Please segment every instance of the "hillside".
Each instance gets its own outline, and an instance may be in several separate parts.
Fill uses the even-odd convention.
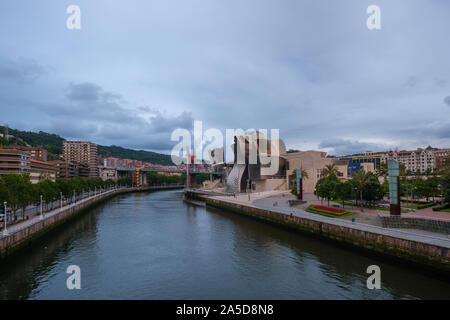
[[[118,146],[105,146],[97,145],[99,155],[139,160],[156,164],[169,165],[173,165],[170,155],[167,155],[149,151],[128,149]],[[51,134],[41,131],[37,132],[23,131],[9,128],[9,134],[22,139],[31,146],[36,146],[43,145],[50,153],[57,154],[62,154],[62,144],[65,139],[59,135]],[[4,133],[4,127],[0,125],[0,133]]]
[[[149,151],[128,149],[118,146],[104,146],[98,145],[97,148],[99,154],[103,156],[109,156],[123,158],[134,159],[152,163],[156,164],[169,165],[173,165],[170,155],[167,155]]]

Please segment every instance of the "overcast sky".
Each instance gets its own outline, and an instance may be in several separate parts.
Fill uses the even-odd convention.
[[[444,0],[300,0],[129,0],[125,1],[95,0],[1,0],[0,5],[0,122],[21,130],[40,130],[61,135],[67,139],[91,140],[99,144],[144,149],[168,153],[174,143],[170,141],[170,133],[177,128],[191,128],[193,120],[202,120],[205,128],[279,128],[281,137],[289,148],[304,150],[316,149],[335,154],[435,146],[450,148],[450,1]],[[71,3],[81,7],[81,30],[68,30],[66,9]],[[381,30],[368,30],[366,9],[371,3],[381,7]]]

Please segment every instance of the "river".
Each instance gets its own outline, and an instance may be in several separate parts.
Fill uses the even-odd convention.
[[[228,212],[190,205],[183,202],[182,190],[172,190],[121,195],[114,197],[35,242],[32,247],[25,249],[0,263],[0,298],[5,299],[430,299],[435,298],[450,299],[450,283],[432,276],[429,272],[413,270],[407,266],[389,262],[364,254]],[[381,290],[369,290],[366,285],[367,275],[366,268],[370,265],[378,265],[381,269]],[[81,289],[69,290],[65,283],[69,276],[66,272],[68,265],[78,265],[81,271]]]

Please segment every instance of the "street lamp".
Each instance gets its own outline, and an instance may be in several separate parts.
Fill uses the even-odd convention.
[[[6,236],[8,235],[7,226],[7,201],[4,201],[4,226],[3,235]]]
[[[43,197],[44,196],[40,195],[40,220],[44,219],[43,218]]]

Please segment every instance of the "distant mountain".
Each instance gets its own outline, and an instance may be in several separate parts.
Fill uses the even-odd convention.
[[[170,155],[162,154],[149,151],[128,149],[118,146],[105,146],[97,145],[98,154],[102,156],[108,156],[122,158],[132,159],[164,165],[173,165]],[[50,134],[42,131],[36,132],[24,131],[8,128],[8,134],[22,139],[31,146],[44,146],[50,153],[57,154],[62,154],[62,144],[65,139],[60,136],[55,134]],[[0,125],[0,133],[4,133],[4,127]]]

